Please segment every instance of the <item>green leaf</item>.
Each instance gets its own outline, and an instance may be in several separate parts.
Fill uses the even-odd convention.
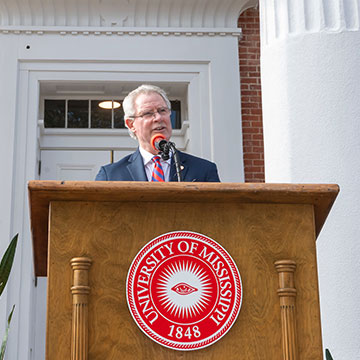
[[[18,239],[18,235],[17,233],[11,241],[1,261],[0,266],[0,295],[1,295],[5,287],[9,277],[13,262]]]
[[[325,349],[326,360],[333,360],[333,356],[332,358],[330,351],[327,349]]]
[[[0,353],[0,360],[3,360],[5,353],[8,336],[8,335],[10,324],[15,307],[15,305],[13,305],[11,312],[8,318],[7,326],[4,337],[2,343]]]

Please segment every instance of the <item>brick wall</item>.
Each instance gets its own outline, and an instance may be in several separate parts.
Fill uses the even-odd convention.
[[[238,20],[238,27],[242,29],[243,36],[239,43],[239,53],[241,92],[242,122],[244,163],[245,177],[245,182],[265,182],[264,167],[264,153],[263,136],[262,113],[260,70],[260,43],[259,10],[256,8],[250,8],[242,13]]]

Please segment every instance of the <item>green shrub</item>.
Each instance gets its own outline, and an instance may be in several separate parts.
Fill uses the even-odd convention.
[[[5,287],[9,277],[13,262],[15,254],[16,246],[17,246],[18,234],[16,234],[10,243],[5,253],[2,258],[0,265],[0,297]],[[0,352],[0,360],[3,360],[5,353],[9,329],[11,320],[15,307],[15,305],[13,305],[12,309],[8,318],[7,325]]]

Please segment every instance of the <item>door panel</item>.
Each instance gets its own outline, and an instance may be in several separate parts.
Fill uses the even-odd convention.
[[[133,150],[120,150],[114,151],[114,162],[116,162],[120,160],[124,157],[134,152],[135,150],[135,149]]]
[[[111,159],[111,151],[63,150],[41,150],[41,169],[40,180],[56,180],[79,181],[81,180],[88,181],[94,180],[99,170],[102,165],[110,163]]]

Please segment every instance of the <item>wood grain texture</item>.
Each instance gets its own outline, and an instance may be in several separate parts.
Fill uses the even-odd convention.
[[[293,259],[296,263],[297,312],[296,319],[298,334],[298,349],[301,359],[321,359],[322,351],[316,261],[314,219],[314,206],[310,204],[245,203],[227,200],[222,202],[218,199],[212,204],[210,197],[205,201],[194,196],[192,201],[159,202],[146,201],[142,198],[131,202],[123,201],[111,202],[89,201],[55,201],[51,203],[49,247],[48,315],[47,336],[47,359],[56,360],[70,359],[70,351],[72,302],[70,291],[72,276],[69,261],[75,256],[85,256],[94,259],[89,272],[89,285],[92,289],[89,298],[89,359],[240,359],[282,359],[282,347],[281,318],[277,293],[278,285],[278,275],[273,263],[282,259]],[[189,352],[170,350],[155,343],[142,333],[133,320],[127,307],[125,286],[128,269],[137,252],[150,240],[165,232],[187,230],[202,233],[220,243],[230,254],[237,264],[242,278],[244,299],[239,317],[231,329],[220,341],[205,349]]]
[[[257,203],[280,204],[311,204],[314,208],[314,214],[316,234],[318,235],[337,195],[340,188],[336,185],[327,184],[321,185],[301,184],[217,183],[162,183],[140,182],[100,182],[30,181],[28,185],[30,204],[30,210],[34,255],[35,272],[36,276],[47,276],[47,263],[48,221],[49,205],[51,201],[99,201],[124,202],[128,201],[166,203],[172,202],[183,203],[192,203],[195,198],[200,202],[214,204],[215,207],[220,203]]]

